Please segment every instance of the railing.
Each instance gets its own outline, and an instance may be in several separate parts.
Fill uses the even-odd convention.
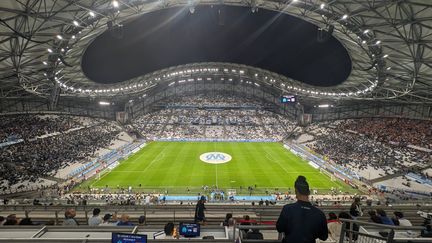
[[[428,243],[432,242],[432,238],[419,238],[420,232],[422,230],[426,227],[414,226],[395,226],[379,224],[361,221],[345,219],[341,219],[342,227],[339,242],[358,243],[415,243],[413,242],[422,243]]]
[[[188,238],[172,239],[159,239],[153,240],[154,235],[162,230],[163,226],[152,226],[141,225],[137,226],[114,226],[100,227],[78,226],[74,227],[42,226],[8,226],[0,227],[0,242],[87,242],[111,242],[111,232],[135,234],[145,234],[149,237],[149,242],[171,242],[192,241]],[[337,242],[348,243],[409,243],[431,243],[431,238],[420,238],[415,236],[425,227],[412,227],[390,226],[359,221],[341,219],[342,223],[341,236],[339,240],[327,240],[326,243],[333,243]],[[220,242],[229,243],[236,242],[238,232],[242,232],[242,230],[257,229],[261,231],[264,235],[263,240],[254,240],[243,237],[242,242],[269,243],[279,243],[284,236],[277,232],[275,225],[234,225],[233,236],[231,239],[227,228],[220,226],[209,226],[203,225],[201,228],[201,234],[200,238],[193,239],[194,242]],[[408,235],[411,231],[410,237],[400,238],[400,232],[404,232]],[[200,239],[205,236],[214,236],[212,240]],[[355,230],[353,225],[359,226],[360,230]],[[386,234],[379,234],[375,232],[385,232]]]

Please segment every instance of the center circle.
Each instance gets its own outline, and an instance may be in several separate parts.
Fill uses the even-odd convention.
[[[221,164],[229,162],[232,158],[232,156],[226,153],[220,152],[208,152],[200,155],[200,160],[206,163],[215,164]]]

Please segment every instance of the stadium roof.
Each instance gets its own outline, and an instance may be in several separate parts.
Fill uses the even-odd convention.
[[[0,58],[1,98],[26,96],[30,95],[49,96],[54,87],[62,88],[62,96],[112,96],[144,91],[153,87],[160,82],[179,82],[192,74],[199,75],[236,73],[241,79],[256,85],[270,85],[286,92],[312,97],[342,99],[381,99],[423,103],[432,101],[432,2],[428,0],[384,0],[380,1],[350,0],[319,1],[315,0],[262,1],[254,0],[247,1],[235,0],[198,1],[194,0],[177,1],[163,0],[154,1],[134,0],[95,0],[30,0],[26,1],[0,1],[0,34]],[[320,87],[302,82],[280,74],[252,66],[247,66],[236,63],[190,63],[185,65],[171,67],[146,74],[123,82],[112,84],[101,84],[88,79],[81,70],[81,61],[85,48],[110,25],[115,29],[139,16],[148,13],[163,9],[175,7],[183,7],[193,12],[197,6],[204,4],[218,6],[225,5],[246,6],[255,12],[260,9],[264,9],[282,12],[305,20],[325,30],[334,27],[333,35],[348,50],[352,63],[352,70],[346,81],[331,87]]]

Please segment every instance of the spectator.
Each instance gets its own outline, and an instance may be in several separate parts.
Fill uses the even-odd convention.
[[[138,218],[138,222],[139,226],[144,226],[145,225],[146,217],[143,215]]]
[[[32,218],[24,218],[20,220],[19,225],[34,225],[34,224],[31,219]]]
[[[100,224],[98,225],[101,226],[115,226],[119,223],[116,220],[116,215],[109,214],[105,214],[103,218],[103,222]],[[111,220],[112,218],[113,216],[113,220]]]
[[[342,225],[338,218],[336,214],[330,211],[329,216],[327,223],[328,228],[329,232],[329,235],[334,241],[339,242]]]
[[[205,226],[206,221],[205,217],[205,213],[204,212],[206,209],[205,205],[204,205],[206,200],[204,196],[201,196],[200,200],[197,202],[195,210],[195,214],[194,219],[196,223],[203,222]]]
[[[247,239],[254,240],[263,240],[263,234],[258,230],[260,229],[253,229],[247,233],[245,238]]]
[[[356,224],[354,223],[351,230],[351,223],[347,222],[345,222],[345,228],[346,234],[345,236],[354,240],[355,241],[357,241],[358,237],[359,228],[361,228]],[[347,219],[352,220],[353,218],[348,213],[344,212],[340,212],[338,216],[339,220],[342,219]],[[352,229],[352,233],[351,231]]]
[[[244,215],[243,218],[244,219],[240,221],[240,225],[252,225],[250,218],[250,216],[248,215]],[[249,230],[250,229],[242,229],[243,235],[245,235]]]
[[[63,226],[78,226],[79,224],[74,217],[76,216],[76,212],[75,209],[67,209],[65,212],[65,218],[63,222]]]
[[[285,234],[283,242],[288,243],[294,242],[309,243],[314,243],[317,238],[324,241],[328,238],[328,231],[326,219],[324,213],[309,202],[310,189],[305,177],[300,175],[296,180],[294,186],[297,199],[296,203],[285,205],[282,210],[276,225],[278,232]]]
[[[386,212],[382,209],[377,209],[376,211],[377,215],[381,218],[382,224],[389,225],[394,225],[393,221],[388,217],[387,218]]]
[[[368,212],[369,217],[370,217],[369,221],[374,223],[381,224],[383,223],[381,218],[376,214],[376,211],[372,210]]]
[[[360,199],[359,197],[355,197],[353,203],[351,205],[350,210],[350,214],[355,220],[358,217],[362,216],[363,214],[361,207]]]
[[[164,227],[165,239],[175,239],[175,228],[174,223],[170,222],[168,222]]]
[[[228,239],[233,240],[234,240],[235,237],[236,243],[240,238],[240,231],[239,229],[234,227],[235,226],[235,222],[234,218],[230,218],[228,221],[227,231],[228,237]]]
[[[232,214],[233,213],[227,213],[225,218],[223,222],[222,221],[221,226],[228,226],[228,220],[233,217]]]
[[[404,216],[402,212],[396,211],[394,212],[395,218],[395,220],[399,223],[394,225],[405,226],[412,226],[412,224],[408,219],[404,218]]]
[[[103,222],[100,216],[99,215],[101,211],[99,208],[94,208],[93,211],[93,215],[90,219],[89,217],[88,224],[90,226],[97,226],[101,224]]]
[[[16,216],[16,214],[11,214],[7,216],[4,224],[2,225],[18,225],[19,221],[19,220]]]
[[[432,228],[431,224],[426,225],[426,228],[421,231],[421,237],[430,238],[432,238]]]
[[[117,224],[117,226],[133,226],[133,225],[129,220],[129,215],[126,214],[122,214],[121,217],[120,221]]]

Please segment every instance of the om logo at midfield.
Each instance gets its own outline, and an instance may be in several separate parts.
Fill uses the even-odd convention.
[[[200,155],[200,160],[202,160],[204,162],[212,164],[220,164],[229,162],[232,158],[232,156],[228,154],[220,152],[209,152]]]

